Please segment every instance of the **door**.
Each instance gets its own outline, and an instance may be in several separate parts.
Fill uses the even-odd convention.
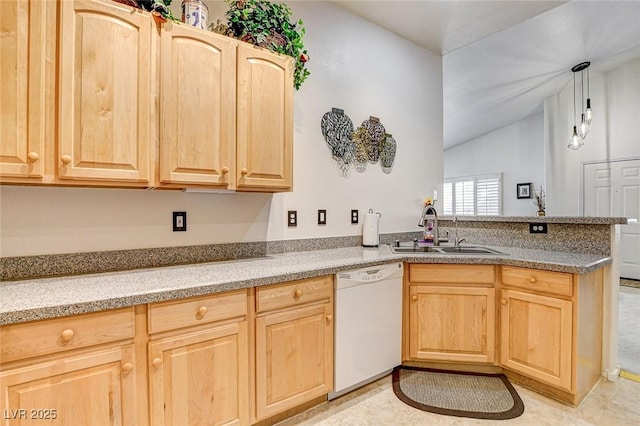
[[[45,140],[51,140],[53,133],[53,103],[54,88],[53,73],[55,62],[55,2],[46,1],[2,0],[0,4],[0,81],[2,81],[0,112],[0,177],[19,178],[40,178],[44,177],[45,147]]]
[[[409,321],[410,343],[410,355],[411,359],[493,363],[495,356],[495,290],[491,288],[424,286],[411,285],[410,290]]]
[[[60,56],[59,142],[57,163],[58,177],[65,180],[136,182],[143,186],[149,183],[152,115],[151,110],[153,106],[152,79],[151,18],[148,14],[114,2],[76,0],[59,2],[61,22]]]
[[[283,191],[290,190],[292,185],[293,114],[293,58],[281,56],[249,46],[239,45],[237,53],[238,76],[237,123],[237,173],[238,190],[250,190]]]
[[[247,321],[242,321],[162,339],[149,344],[150,362],[150,381],[151,423],[156,426],[194,424],[221,425],[248,424],[249,413]]]
[[[572,391],[572,301],[512,290],[503,289],[501,295],[501,364],[508,368],[549,384]]]
[[[99,352],[70,355],[62,359],[47,361],[37,361],[25,367],[6,370],[0,373],[0,379],[2,395],[0,406],[3,418],[10,425],[36,424],[59,425],[110,425],[117,426],[136,425],[136,399],[134,360],[134,345]]]
[[[161,28],[161,111],[160,182],[167,183],[198,184],[226,188],[235,186],[235,66],[235,54],[236,44],[233,39],[185,25],[167,25]]]
[[[604,162],[584,165],[584,216],[621,216],[636,220],[634,224],[621,225],[620,270],[621,277],[640,280],[640,225],[638,221],[640,217],[640,160],[628,160],[622,161]]]
[[[256,404],[258,421],[328,393],[333,388],[333,335],[332,304],[322,304],[290,309],[261,316],[256,318]]]

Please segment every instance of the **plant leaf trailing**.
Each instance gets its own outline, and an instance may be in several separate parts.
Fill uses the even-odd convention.
[[[285,4],[273,3],[266,0],[225,0],[229,7],[225,15],[228,22],[228,28],[219,22],[210,25],[210,29],[219,33],[232,36],[239,39],[268,49],[272,51],[290,56],[295,59],[294,84],[297,91],[310,74],[309,70],[304,67],[309,58],[308,52],[304,48],[303,38],[305,31],[302,20],[292,23],[290,19],[292,12],[291,8]]]

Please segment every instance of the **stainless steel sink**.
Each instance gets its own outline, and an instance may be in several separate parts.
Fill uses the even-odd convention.
[[[441,253],[437,247],[429,246],[402,246],[398,247],[391,247],[392,251],[396,253],[428,253],[426,252],[435,253]]]
[[[486,247],[478,246],[438,246],[437,249],[443,253],[450,254],[506,254]]]
[[[481,255],[485,254],[496,255],[505,255],[505,253],[482,246],[404,246],[396,247],[392,246],[391,249],[394,253],[405,254],[409,254],[430,253],[434,254],[463,255]]]

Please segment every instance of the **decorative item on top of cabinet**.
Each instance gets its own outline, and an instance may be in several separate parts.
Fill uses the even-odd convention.
[[[291,23],[292,9],[284,3],[275,3],[265,0],[225,0],[229,7],[225,15],[228,22],[227,27],[219,21],[209,26],[212,30],[270,50],[294,58],[293,83],[297,91],[310,74],[309,70],[304,67],[309,60],[309,55],[303,44],[303,38],[305,31],[302,19]]]

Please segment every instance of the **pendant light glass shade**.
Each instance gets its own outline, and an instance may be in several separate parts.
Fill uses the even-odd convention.
[[[573,134],[567,147],[574,150],[578,150],[583,144],[580,140],[577,132],[577,128],[575,125],[573,128]]]
[[[571,149],[576,150],[584,146],[582,141],[586,138],[589,132],[589,128],[593,117],[591,106],[591,101],[589,93],[590,86],[589,75],[589,70],[590,62],[583,62],[572,67],[574,83],[574,91],[573,96],[574,106],[573,110],[574,116],[574,123],[572,135],[567,147]],[[580,122],[577,124],[576,103],[576,73],[580,72],[581,81],[580,82],[581,87],[580,98]],[[584,73],[587,69],[587,88],[586,105],[584,105],[585,96]]]

